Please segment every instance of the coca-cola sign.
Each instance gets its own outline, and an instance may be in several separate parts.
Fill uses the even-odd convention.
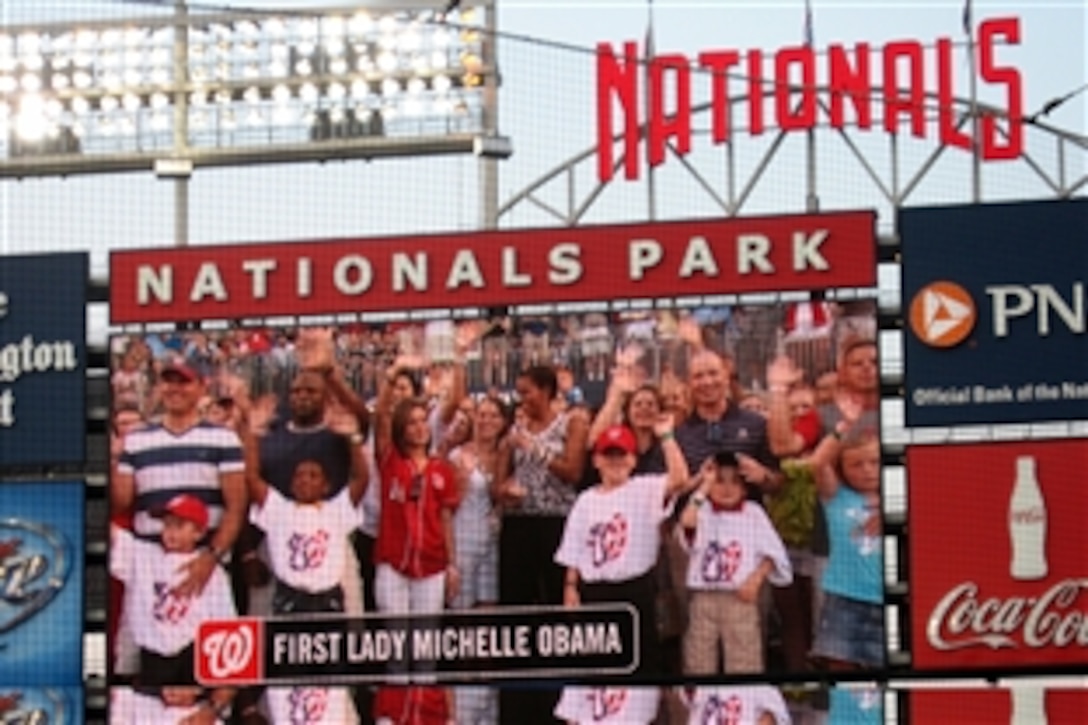
[[[1042,648],[1052,644],[1062,647],[1071,645],[1088,646],[1088,616],[1076,608],[1081,590],[1088,588],[1088,579],[1070,579],[1054,585],[1039,597],[1011,597],[1004,599],[981,595],[977,583],[967,582],[955,587],[939,602],[930,615],[926,631],[927,642],[937,650],[948,651],[981,645],[994,649],[1016,648],[1019,641],[1028,647]]]
[[[1082,513],[1088,508],[1088,491],[1081,481],[1088,456],[1088,441],[1061,441],[913,447],[907,453],[911,523],[910,556],[913,632],[912,652],[915,668],[1001,667],[1088,664],[1088,569]]]

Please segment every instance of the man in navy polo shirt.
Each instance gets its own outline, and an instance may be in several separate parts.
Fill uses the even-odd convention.
[[[772,454],[768,443],[766,420],[758,414],[744,410],[730,401],[731,377],[731,362],[712,350],[702,349],[693,354],[689,364],[689,392],[693,409],[691,415],[676,429],[675,436],[684,454],[690,471],[695,475],[707,459],[724,450],[737,454],[740,473],[747,487],[749,500],[761,501],[763,493],[773,492],[782,484],[782,478],[777,458]]]

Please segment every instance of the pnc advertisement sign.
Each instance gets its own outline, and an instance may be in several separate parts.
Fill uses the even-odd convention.
[[[1088,440],[1065,440],[912,447],[906,452],[911,510],[910,556],[912,607],[912,657],[916,669],[999,668],[1088,664],[1088,540],[1085,535],[1084,513],[1088,508],[1088,491],[1081,482],[1088,459]]]
[[[0,463],[5,465],[74,463],[83,461],[85,442],[85,312],[88,259],[85,253],[22,256],[5,256],[0,264]]]
[[[1088,273],[1088,248],[1084,237],[1088,224],[1088,199],[1072,200],[906,209],[898,216],[903,258],[903,292],[908,321],[905,337],[906,424],[912,426],[1049,421],[1088,418],[1088,342],[1084,284]]]
[[[957,62],[951,37],[939,37],[935,41],[897,40],[873,49],[869,43],[833,44],[821,53],[807,43],[768,52],[760,49],[708,48],[692,57],[676,53],[656,54],[646,63],[634,41],[625,42],[619,54],[611,43],[599,43],[596,52],[598,179],[609,182],[620,165],[614,158],[616,134],[623,145],[624,178],[638,180],[642,164],[640,118],[648,125],[645,156],[652,168],[664,162],[669,145],[680,157],[692,151],[693,84],[703,83],[710,100],[711,140],[715,145],[730,142],[732,109],[737,109],[750,135],[761,135],[769,125],[785,131],[810,130],[825,121],[838,130],[855,123],[862,130],[872,129],[875,108],[887,133],[897,133],[905,123],[915,138],[936,138],[940,144],[970,151],[977,145],[984,160],[1017,159],[1023,152],[1023,82],[1019,70],[998,59],[998,46],[1020,44],[1021,30],[1019,18],[1007,17],[984,20],[977,29],[978,73],[981,85],[999,96],[1003,120],[984,112],[977,140],[959,126],[953,99],[967,96],[967,89],[954,84]],[[936,124],[926,119],[932,98],[936,98]],[[821,109],[826,109],[827,118],[820,118]]]

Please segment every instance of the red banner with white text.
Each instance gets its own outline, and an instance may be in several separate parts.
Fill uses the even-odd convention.
[[[624,299],[769,292],[873,286],[876,273],[874,212],[856,212],[680,221],[673,222],[377,238],[152,249],[112,253],[110,260],[110,321],[115,324],[289,315],[310,315]]]

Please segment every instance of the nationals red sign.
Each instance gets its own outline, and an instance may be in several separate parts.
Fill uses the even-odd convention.
[[[1088,663],[1088,543],[1085,532],[1088,491],[1083,479],[1088,466],[1088,440],[911,447],[907,453],[911,528],[910,553],[913,666],[917,669],[1053,666]]]
[[[196,671],[195,676],[198,682],[220,685],[245,684],[261,681],[263,674],[263,628],[260,620],[243,618],[231,620],[207,620],[200,624],[196,640],[198,645],[195,660]]]
[[[773,74],[766,77],[762,50],[708,49],[691,58],[681,54],[655,54],[646,73],[635,42],[625,42],[621,61],[609,43],[600,43],[596,51],[598,174],[600,181],[610,181],[618,165],[613,161],[614,101],[621,113],[625,179],[637,179],[641,168],[639,114],[646,108],[648,161],[652,167],[662,164],[669,144],[679,156],[690,152],[692,137],[692,79],[707,84],[710,98],[711,138],[716,145],[731,141],[731,109],[741,108],[750,135],[760,135],[771,120],[782,131],[815,129],[821,121],[817,110],[825,107],[831,128],[845,128],[848,105],[860,129],[871,129],[874,105],[879,105],[885,132],[895,134],[906,121],[913,136],[924,139],[934,128],[927,115],[936,101],[936,135],[941,144],[971,150],[977,146],[981,157],[990,160],[1016,159],[1023,153],[1023,83],[1018,69],[997,61],[997,46],[1020,44],[1020,19],[1009,17],[986,20],[977,29],[978,73],[982,86],[998,95],[1005,122],[1000,126],[993,113],[983,113],[977,139],[961,127],[953,99],[966,96],[966,89],[953,86],[956,69],[952,39],[945,36],[927,44],[914,39],[891,42],[875,53],[866,41],[847,46],[834,43],[822,54],[809,45],[788,46],[766,56],[773,64]],[[765,101],[774,103],[774,119],[765,118]],[[648,76],[644,98],[639,97],[640,77]],[[742,78],[739,94],[730,90]]]
[[[113,324],[128,323],[430,309],[692,295],[725,294],[872,286],[875,282],[875,213],[865,211],[808,215],[698,220],[658,223],[366,239],[125,251],[111,254],[110,313]]]
[[[1028,686],[1014,688],[916,690],[909,693],[910,725],[944,725],[948,723],[990,725],[1082,725],[1088,721],[1088,689],[1044,689],[1040,687]]]

